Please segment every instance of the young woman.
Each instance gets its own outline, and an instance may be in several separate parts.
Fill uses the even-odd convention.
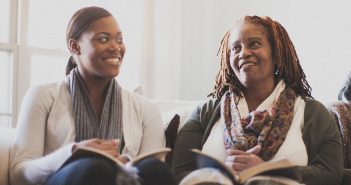
[[[284,27],[269,17],[245,16],[225,35],[221,45],[221,62],[214,89],[211,94],[214,98],[196,109],[189,118],[179,133],[174,148],[172,166],[179,180],[196,169],[196,161],[189,149],[196,148],[226,163],[235,172],[239,172],[268,160],[281,157],[287,157],[297,165],[300,177],[299,181],[306,184],[326,185],[333,184],[340,184],[343,170],[342,146],[340,136],[333,119],[323,105],[311,97],[311,88],[307,82],[294,47]],[[206,175],[204,179],[196,179],[206,181]]]
[[[12,185],[47,184],[60,184],[64,185],[73,184],[101,184],[112,185],[129,178],[135,183],[139,183],[109,162],[100,158],[84,158],[73,162],[63,168],[58,170],[65,160],[79,147],[90,147],[105,152],[125,163],[128,156],[133,157],[161,148],[165,147],[165,136],[160,113],[156,107],[144,98],[121,88],[115,78],[120,72],[125,50],[121,29],[115,19],[107,10],[97,7],[87,7],[76,12],[69,23],[66,37],[68,47],[71,53],[66,73],[67,77],[65,81],[31,88],[25,96],[18,121],[17,136],[11,154],[11,181]],[[162,163],[156,160],[148,160],[139,169],[140,184],[164,184],[163,177],[172,176]],[[154,175],[149,173],[151,167],[160,177]]]

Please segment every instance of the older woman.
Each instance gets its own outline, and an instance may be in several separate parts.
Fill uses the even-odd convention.
[[[311,97],[311,89],[306,79],[294,47],[284,27],[269,17],[245,16],[226,34],[221,44],[221,58],[220,69],[217,75],[214,90],[211,94],[214,98],[197,108],[189,118],[179,133],[174,149],[172,166],[179,180],[196,169],[196,161],[189,149],[196,148],[226,163],[234,172],[239,172],[268,160],[281,157],[287,157],[297,165],[300,177],[299,181],[306,184],[327,185],[340,183],[342,174],[342,148],[340,136],[333,119],[323,105]]]
[[[79,147],[88,147],[103,151],[119,160],[125,162],[126,154],[132,157],[165,147],[165,138],[161,115],[156,106],[140,96],[122,89],[115,78],[120,72],[125,50],[121,29],[113,16],[105,9],[98,7],[88,7],[79,10],[74,14],[67,28],[67,44],[71,54],[67,68],[67,79],[61,82],[34,87],[29,90],[23,101],[19,118],[17,137],[11,155],[11,184],[16,185],[45,184],[56,185],[102,184],[111,185],[124,182],[129,178],[129,183],[140,184],[166,184],[162,177],[171,176],[166,180],[172,184],[171,175],[163,163],[153,160],[142,163],[138,174],[141,178],[141,182],[119,169],[112,163],[104,159],[91,157],[79,159],[59,169],[65,160]],[[154,170],[154,174],[149,173],[150,169]]]

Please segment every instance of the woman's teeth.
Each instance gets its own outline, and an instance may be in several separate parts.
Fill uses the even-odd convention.
[[[243,67],[256,65],[256,64],[252,62],[250,62],[242,64],[240,68],[244,68]]]
[[[104,61],[109,62],[113,63],[118,64],[120,60],[119,58],[111,58],[107,59]]]

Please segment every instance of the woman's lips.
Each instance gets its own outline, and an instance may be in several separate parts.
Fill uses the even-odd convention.
[[[240,69],[247,67],[248,67],[256,65],[256,63],[255,62],[251,62],[247,61],[249,62],[244,62],[239,66],[239,70]]]
[[[121,57],[117,57],[115,58],[109,58],[103,60],[106,62],[116,64],[121,64]]]

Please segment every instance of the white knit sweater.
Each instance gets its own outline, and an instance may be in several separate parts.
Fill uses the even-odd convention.
[[[75,132],[71,98],[69,92],[66,81],[33,87],[29,90],[24,98],[18,120],[17,129],[17,133],[14,145],[11,152],[10,172],[11,182],[12,185],[21,185],[40,184],[44,183],[49,176],[57,170],[70,155],[75,136]],[[165,138],[161,115],[157,107],[143,97],[122,89],[122,113],[123,131],[125,142],[125,148],[130,156],[134,157],[140,154],[148,152],[165,146]]]

